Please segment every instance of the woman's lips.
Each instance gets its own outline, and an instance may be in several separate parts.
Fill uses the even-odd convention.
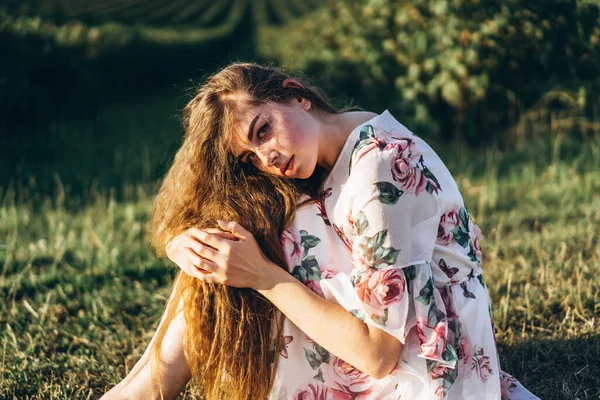
[[[286,165],[282,168],[282,173],[283,175],[287,175],[288,170],[291,173],[292,170],[294,165],[294,156],[292,156],[288,161]]]

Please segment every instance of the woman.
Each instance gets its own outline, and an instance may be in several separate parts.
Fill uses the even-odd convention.
[[[382,115],[334,109],[321,92],[275,69],[249,64],[233,64],[211,77],[185,109],[186,137],[160,191],[154,212],[154,243],[159,248],[169,242],[168,256],[188,274],[179,276],[166,315],[150,347],[155,351],[154,361],[146,354],[130,374],[113,392],[122,394],[153,389],[152,374],[161,378],[163,394],[174,396],[193,375],[208,398],[337,399],[532,399],[536,398],[509,375],[502,372],[497,359],[489,300],[481,272],[480,231],[470,218],[455,183],[445,166],[432,150],[385,111]],[[218,229],[210,228],[211,219],[221,212]]]

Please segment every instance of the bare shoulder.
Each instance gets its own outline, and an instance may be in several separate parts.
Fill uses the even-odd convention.
[[[346,116],[348,132],[352,131],[356,127],[363,124],[368,121],[377,116],[378,114],[368,111],[350,111],[345,114]]]
[[[352,122],[356,122],[356,126],[357,126],[364,123],[377,116],[378,114],[373,112],[367,111],[354,111],[356,112],[351,112],[355,121]]]

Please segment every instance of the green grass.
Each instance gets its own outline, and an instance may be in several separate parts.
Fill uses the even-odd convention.
[[[153,255],[145,229],[154,193],[149,185],[136,185],[126,187],[118,202],[109,190],[90,195],[83,201],[68,198],[58,189],[56,195],[19,196],[11,189],[3,189],[0,193],[0,398],[16,399],[39,398],[96,398],[124,377],[142,353],[151,336],[163,309],[175,269]],[[483,243],[485,275],[492,299],[503,367],[543,399],[598,399],[600,395],[600,281],[597,277],[600,270],[600,137],[571,139],[546,137],[533,138],[523,150],[503,153],[498,150],[477,151],[440,148],[440,152],[458,181],[470,210],[486,237]],[[194,397],[193,390],[182,397]]]

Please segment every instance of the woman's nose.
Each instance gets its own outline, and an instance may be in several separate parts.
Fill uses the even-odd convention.
[[[261,158],[262,163],[267,167],[271,167],[271,166],[275,165],[276,161],[277,161],[278,153],[277,151],[270,149],[272,150],[267,150],[262,153]]]

